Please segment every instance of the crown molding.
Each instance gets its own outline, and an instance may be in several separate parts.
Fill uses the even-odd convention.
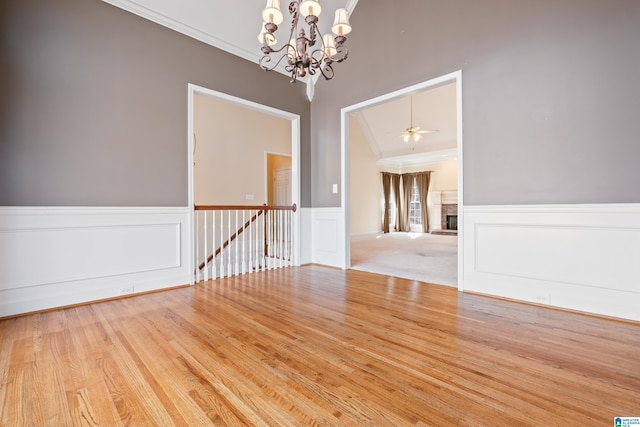
[[[259,50],[254,51],[250,51],[239,46],[228,42],[218,37],[211,33],[194,27],[151,9],[133,0],[102,0],[102,1],[168,28],[185,35],[255,63],[260,60]]]

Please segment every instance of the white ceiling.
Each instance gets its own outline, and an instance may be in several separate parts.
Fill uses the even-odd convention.
[[[424,135],[420,141],[406,143],[398,136],[410,125],[409,97],[396,100],[355,113],[380,164],[399,166],[448,160],[455,157],[456,147],[456,103],[455,84],[450,84],[413,95],[413,124],[424,129],[438,129],[437,133]],[[257,36],[262,26],[261,12],[266,4],[265,0],[240,0],[231,2],[223,0],[102,0],[106,2],[257,64],[262,56]],[[318,26],[323,34],[329,31],[335,9],[344,7],[352,14],[359,0],[321,0],[322,10]],[[288,13],[289,0],[281,0],[281,9],[285,17],[276,34],[279,46],[290,36],[290,17]],[[313,81],[309,86],[312,94]]]

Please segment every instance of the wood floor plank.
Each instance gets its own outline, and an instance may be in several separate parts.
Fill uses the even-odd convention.
[[[194,425],[337,426],[430,426],[437,425],[509,426],[612,425],[613,416],[640,416],[640,324],[597,317],[458,292],[452,288],[360,272],[311,265],[221,279],[169,291],[0,320],[0,426]]]

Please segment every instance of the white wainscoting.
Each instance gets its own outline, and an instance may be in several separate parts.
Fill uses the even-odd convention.
[[[313,236],[312,229],[312,216],[313,208],[297,208],[300,215],[300,265],[308,264],[313,262],[312,251],[312,240]]]
[[[340,208],[313,208],[310,215],[311,229],[311,243],[312,241],[311,254],[312,262],[319,264],[341,268],[345,268],[344,261],[345,257],[344,252],[344,241],[345,241],[343,220],[344,216],[344,211]],[[303,231],[303,239],[306,233]],[[303,227],[304,225],[304,216],[303,218]]]
[[[2,207],[0,211],[0,317],[103,299],[188,284],[192,281],[189,263],[189,238],[190,214],[188,208]]]
[[[464,206],[464,290],[499,296],[586,312],[640,321],[640,204],[604,204],[598,205],[475,206]]]

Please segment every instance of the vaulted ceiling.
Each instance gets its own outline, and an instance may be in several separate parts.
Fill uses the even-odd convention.
[[[399,166],[433,163],[454,159],[457,155],[456,83],[449,83],[365,109],[355,113],[372,150],[381,165]],[[411,120],[414,127],[435,132],[423,134],[418,141],[403,141],[402,132],[411,125]],[[413,121],[411,117],[411,101],[413,105]]]
[[[262,27],[261,13],[266,4],[265,0],[156,0],[102,0],[111,4],[233,54],[253,62],[257,63],[262,55],[257,37]],[[358,0],[321,0],[322,10],[319,22],[319,26],[323,34],[329,32],[334,18],[334,11],[339,8],[345,8],[353,13]],[[288,0],[281,0],[281,8],[284,18],[277,31],[278,45],[289,38],[291,18],[288,12]]]
[[[436,129],[437,133],[427,134],[419,141],[405,143],[400,135],[410,124],[409,97],[399,99],[355,113],[373,152],[381,163],[400,165],[419,162],[426,163],[447,160],[455,157],[456,140],[455,85],[447,85],[413,95],[413,124],[423,129]],[[258,64],[262,55],[257,37],[262,26],[261,12],[266,0],[243,0],[239,1],[215,0],[102,0],[106,2],[164,26]],[[330,32],[329,28],[333,21],[333,13],[338,8],[345,8],[352,14],[357,13],[356,6],[359,0],[321,0],[322,10],[319,25],[322,33]],[[277,31],[278,47],[288,38],[290,31],[290,19],[287,0],[281,0],[281,8],[285,18]]]

